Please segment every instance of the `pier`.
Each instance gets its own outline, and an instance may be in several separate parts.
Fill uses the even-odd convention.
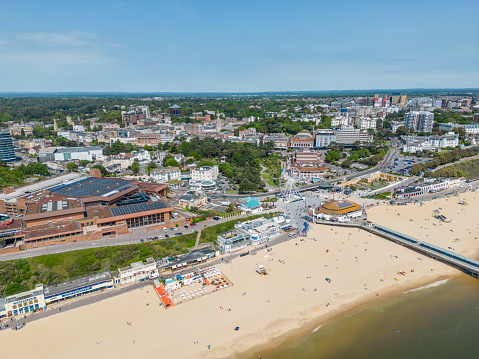
[[[322,221],[316,220],[315,222],[319,224],[347,227],[360,228],[371,233],[382,237],[421,253],[459,269],[476,278],[479,278],[479,261],[470,258],[451,251],[417,239],[385,227],[370,222],[354,223],[346,223]]]

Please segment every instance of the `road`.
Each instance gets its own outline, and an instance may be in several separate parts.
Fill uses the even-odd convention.
[[[380,171],[390,166],[394,159],[399,153],[399,149],[395,146],[398,146],[394,143],[393,148],[389,149],[383,160],[376,166],[370,169],[361,172],[339,177],[321,182],[300,187],[298,191],[302,192],[317,188],[326,183],[334,183],[338,181],[348,181],[357,177],[362,177],[375,172]],[[234,199],[248,197],[254,197],[258,198],[272,196],[279,194],[279,191],[272,192],[254,194],[236,195],[228,194],[222,196],[224,197]]]
[[[92,248],[108,246],[114,246],[140,243],[141,238],[145,240],[149,237],[162,236],[164,240],[165,233],[173,237],[175,233],[181,232],[183,234],[187,234],[199,231],[209,226],[225,222],[250,216],[250,214],[223,218],[217,221],[212,219],[201,222],[195,226],[190,226],[187,228],[180,226],[177,231],[168,230],[166,233],[163,229],[152,230],[147,232],[145,228],[140,228],[129,234],[116,236],[115,238],[110,238],[106,237],[98,240],[73,242],[33,248],[23,251],[0,255],[0,261],[4,261],[38,256]],[[267,210],[261,213],[275,212],[275,208],[271,210]]]

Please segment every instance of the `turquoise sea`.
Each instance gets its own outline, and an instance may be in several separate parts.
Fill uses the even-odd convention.
[[[338,319],[332,324],[321,327],[306,337],[264,356],[258,355],[264,359],[280,359],[299,358],[303,359],[366,358],[405,358],[458,359],[479,358],[479,280],[465,275],[461,276],[441,284],[406,293],[351,312]]]

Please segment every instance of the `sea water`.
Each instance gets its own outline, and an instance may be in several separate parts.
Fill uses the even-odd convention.
[[[431,285],[419,288],[349,313],[329,325],[319,326],[306,337],[264,356],[258,355],[264,359],[280,359],[299,358],[303,359],[366,358],[425,358],[438,359],[445,358],[475,359],[479,358],[479,280],[465,275],[448,281],[439,281]]]

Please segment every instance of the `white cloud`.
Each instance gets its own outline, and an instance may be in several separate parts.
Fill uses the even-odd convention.
[[[13,67],[20,66],[32,66],[38,68],[52,68],[59,66],[95,65],[108,63],[114,60],[112,54],[107,54],[106,50],[112,47],[118,47],[117,45],[105,43],[98,35],[91,33],[74,31],[65,33],[53,32],[17,33],[10,37],[0,39],[0,64]]]
[[[26,42],[32,42],[40,45],[59,46],[90,46],[95,45],[94,40],[98,38],[96,34],[74,31],[70,32],[64,33],[49,33],[45,32],[31,33],[22,33],[15,35],[16,39],[25,41]]]

